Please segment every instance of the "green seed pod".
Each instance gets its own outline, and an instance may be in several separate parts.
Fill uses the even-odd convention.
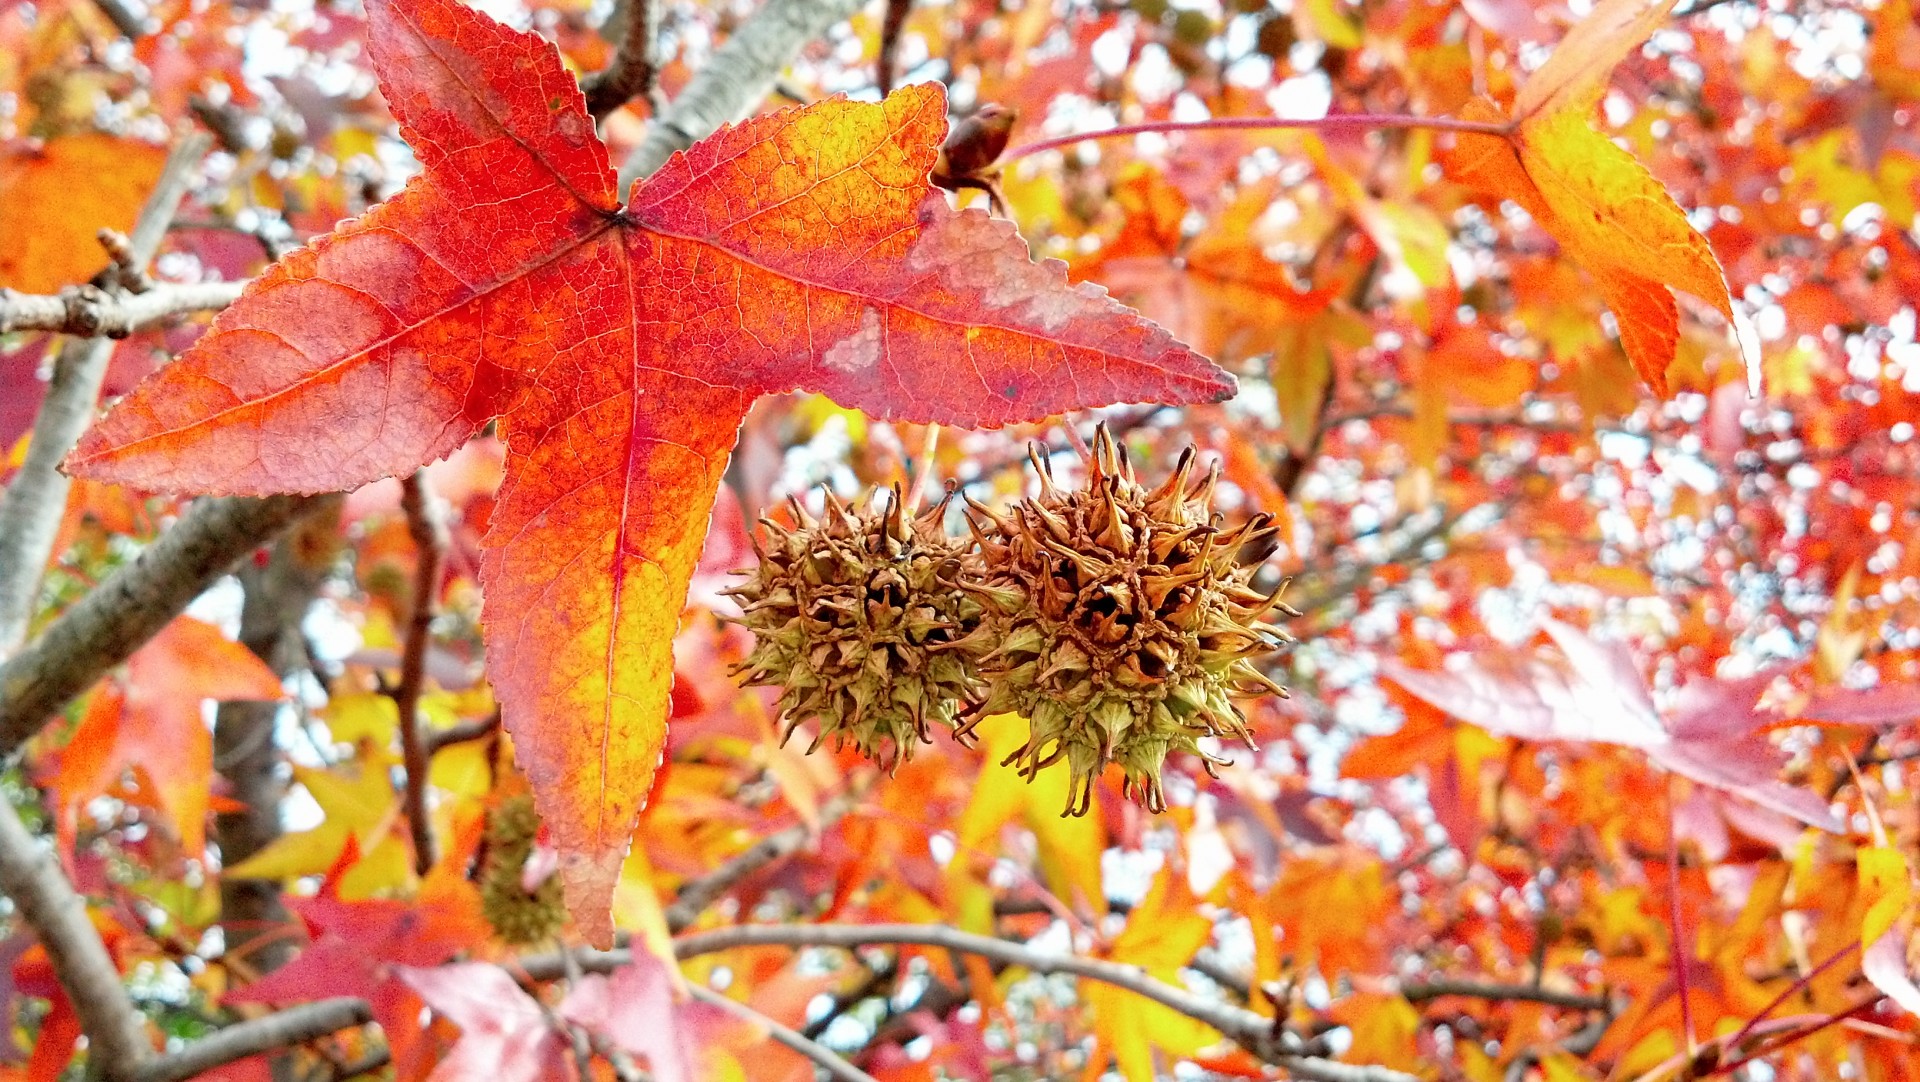
[[[916,743],[930,742],[934,726],[953,729],[961,715],[985,698],[986,685],[977,672],[977,657],[985,650],[975,634],[985,609],[982,601],[966,588],[971,542],[949,537],[942,528],[947,501],[909,519],[897,488],[883,510],[870,495],[863,508],[849,508],[829,493],[825,517],[817,520],[794,502],[795,530],[766,521],[767,543],[754,539],[761,560],[745,583],[728,592],[743,605],[739,622],[756,633],[756,647],[734,671],[748,684],[783,688],[778,704],[789,738],[802,723],[818,721],[814,748],[830,737],[891,768],[910,756]]]
[[[1260,559],[1271,549],[1276,529],[1264,514],[1230,530],[1217,525],[1212,507],[1217,470],[1193,483],[1194,454],[1188,450],[1167,482],[1151,492],[1138,484],[1123,454],[1103,427],[1096,435],[1085,489],[1062,490],[1037,452],[1032,458],[1041,480],[1041,493],[1001,515],[975,505],[981,572],[974,590],[989,612],[976,637],[989,649],[979,664],[993,691],[980,713],[1019,712],[1031,722],[1029,742],[1007,759],[1029,777],[1064,757],[1072,774],[1067,814],[1083,814],[1090,805],[1093,781],[1111,761],[1121,764],[1127,794],[1154,811],[1165,810],[1160,771],[1173,750],[1197,753],[1210,773],[1223,762],[1199,747],[1204,737],[1234,738],[1253,746],[1244,716],[1232,700],[1286,690],[1255,667],[1255,660],[1293,640],[1265,617],[1287,606],[1249,588]]]
[[[527,945],[549,941],[561,930],[566,918],[559,876],[549,876],[531,894],[523,886],[523,868],[535,845],[540,822],[530,793],[508,798],[490,811],[485,835],[486,849],[479,880],[482,912],[499,937],[508,944]]]

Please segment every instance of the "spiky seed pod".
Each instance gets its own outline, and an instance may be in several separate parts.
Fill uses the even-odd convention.
[[[535,845],[540,823],[530,793],[503,800],[489,812],[485,840],[486,848],[479,879],[479,887],[483,914],[503,942],[522,946],[546,941],[559,932],[566,918],[560,877],[550,875],[530,894],[523,885],[523,869]]]
[[[1293,640],[1265,618],[1287,606],[1249,586],[1260,561],[1272,548],[1277,529],[1265,514],[1224,530],[1211,509],[1218,470],[1193,481],[1194,455],[1189,448],[1169,479],[1151,492],[1139,484],[1127,459],[1103,426],[1096,435],[1084,489],[1062,489],[1039,454],[1032,454],[1042,491],[1001,515],[974,505],[982,575],[977,590],[990,609],[980,639],[992,647],[980,664],[994,691],[981,713],[1016,711],[1030,720],[1030,740],[1007,759],[1028,776],[1064,757],[1073,776],[1066,813],[1085,814],[1094,781],[1109,761],[1122,765],[1127,794],[1154,811],[1165,810],[1161,766],[1174,749],[1198,754],[1209,772],[1224,762],[1198,746],[1204,736],[1253,741],[1234,699],[1287,691],[1255,667],[1254,660]]]
[[[960,714],[983,699],[987,688],[975,665],[984,648],[975,634],[984,611],[981,600],[963,587],[971,541],[948,536],[942,525],[949,497],[917,516],[907,517],[897,487],[883,510],[871,494],[862,506],[850,508],[828,493],[824,518],[815,520],[795,501],[792,506],[797,528],[790,530],[763,520],[767,542],[754,541],[760,560],[747,582],[729,591],[742,605],[741,623],[756,633],[756,646],[735,671],[747,683],[782,687],[778,707],[787,725],[785,738],[810,719],[819,721],[813,748],[831,736],[838,745],[849,743],[883,766],[895,767],[938,726],[952,730]]]

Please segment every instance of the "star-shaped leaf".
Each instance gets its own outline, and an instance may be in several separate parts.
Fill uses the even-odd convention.
[[[1510,115],[1489,99],[1474,100],[1461,113],[1462,120],[1511,122],[1511,135],[1462,134],[1446,160],[1449,170],[1460,180],[1517,202],[1593,276],[1617,323],[1622,346],[1639,375],[1657,394],[1667,394],[1667,370],[1676,355],[1679,323],[1673,287],[1697,296],[1739,326],[1722,268],[1709,245],[1662,186],[1636,159],[1594,128],[1590,120],[1611,69],[1642,44],[1667,16],[1675,0],[1606,0],[1570,32],[1549,58],[1518,91]]]
[[[629,837],[663,751],[672,673],[671,642],[717,486],[747,406],[760,394],[807,388],[883,417],[989,427],[1117,401],[1195,402],[1230,396],[1233,379],[1094,287],[1069,287],[1060,263],[1034,264],[1009,223],[951,208],[927,180],[947,128],[940,87],[906,87],[878,105],[832,100],[756,118],[713,135],[635,186],[624,208],[580,93],[548,42],[504,27],[452,0],[369,0],[368,47],[385,96],[424,169],[399,196],[274,265],[191,349],[136,390],[82,442],[69,463],[77,473],[145,488],[218,493],[312,492],[357,486],[443,456],[496,416],[510,456],[481,571],[492,681],[561,858],[570,907],[591,939],[610,940],[607,905]]]

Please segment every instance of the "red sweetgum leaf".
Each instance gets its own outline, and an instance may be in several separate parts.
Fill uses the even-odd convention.
[[[481,570],[492,682],[561,860],[569,907],[591,941],[609,943],[608,901],[664,746],[675,629],[718,482],[747,407],[757,395],[806,388],[886,418],[989,427],[1119,401],[1194,402],[1229,397],[1233,379],[1095,287],[1068,285],[1061,263],[1034,264],[1010,223],[952,209],[927,181],[947,128],[941,87],[909,86],[877,105],[831,100],[760,117],[721,131],[671,160],[618,206],[612,171],[577,88],[547,41],[508,29],[452,0],[370,0],[368,37],[374,70],[424,170],[397,197],[268,269],[191,350],[143,384],[85,438],[68,463],[77,473],[148,489],[249,494],[351,488],[446,455],[495,416],[509,456]]]

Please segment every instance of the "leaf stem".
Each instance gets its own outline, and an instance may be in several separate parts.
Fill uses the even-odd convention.
[[[1142,134],[1169,134],[1213,131],[1306,129],[1319,131],[1420,129],[1489,135],[1504,138],[1511,136],[1511,125],[1446,118],[1393,114],[1331,114],[1317,118],[1227,117],[1196,121],[1162,121],[1142,123],[1048,138],[1012,147],[1000,157],[1002,163],[1085,141],[1113,139]]]
[[[1682,943],[1682,916],[1680,896],[1677,826],[1673,797],[1674,778],[1669,773],[1665,786],[1665,799],[1669,828],[1666,853],[1669,884],[1670,944],[1675,970],[1675,976],[1688,1054],[1692,1055],[1698,1047],[1690,996],[1687,950]]]
[[[405,805],[413,843],[415,871],[424,877],[436,861],[435,841],[428,812],[426,792],[431,754],[419,712],[442,568],[449,541],[442,511],[425,481],[424,470],[417,470],[404,481],[401,501],[409,533],[417,553],[409,622],[405,637],[399,682],[391,695],[396,706],[406,772]]]

